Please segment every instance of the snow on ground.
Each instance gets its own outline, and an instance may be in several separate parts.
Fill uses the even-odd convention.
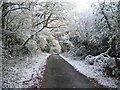
[[[33,85],[34,83],[34,86],[38,86],[36,85],[40,83],[40,79],[42,76],[44,68],[45,69],[44,67],[46,63],[46,60],[49,55],[50,54],[44,53],[39,52],[39,53],[31,55],[32,56],[27,56],[23,57],[15,58],[8,60],[3,60],[3,78],[2,76],[3,80],[3,88],[27,88],[29,85],[29,87]],[[38,78],[39,76],[39,80]]]
[[[85,58],[85,60],[81,60],[80,57],[73,57],[72,55],[65,53],[60,55],[62,57],[70,64],[77,70],[75,71],[78,71],[83,74],[89,78],[92,78],[98,81],[98,83],[104,86],[112,88],[120,88],[120,81],[117,80],[117,79],[110,77],[109,77],[105,75],[104,76],[103,70],[104,70],[103,68],[107,61],[110,62],[110,60],[113,60],[109,58],[111,57],[103,57],[103,56],[102,54],[97,56],[90,56],[90,55]],[[92,65],[90,65],[90,62],[94,62],[94,64]]]

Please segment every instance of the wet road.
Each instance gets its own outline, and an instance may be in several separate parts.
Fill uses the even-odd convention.
[[[43,88],[95,88],[94,84],[86,77],[78,72],[70,65],[61,57],[58,55],[50,55],[47,60],[47,65],[45,73],[44,80]]]

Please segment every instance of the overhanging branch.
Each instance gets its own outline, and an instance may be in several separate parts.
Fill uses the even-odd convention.
[[[28,7],[18,7],[20,8],[15,8],[7,11],[4,15],[4,18],[9,12],[14,11],[20,9],[25,9],[30,10],[30,8]]]
[[[45,27],[48,28],[50,29],[51,28],[59,28],[63,26],[66,26],[64,25],[60,25],[58,26],[53,26],[55,27],[49,26]]]
[[[46,20],[45,24],[44,25],[41,29],[37,31],[28,38],[22,45],[23,46],[24,46],[28,43],[30,39],[32,39],[34,35],[35,35],[43,30],[45,29],[43,28],[46,28],[48,24],[48,22],[52,15],[52,13],[50,13]]]

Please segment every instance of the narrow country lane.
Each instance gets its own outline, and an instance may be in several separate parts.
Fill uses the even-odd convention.
[[[70,65],[61,57],[58,55],[52,55],[48,57],[47,62],[47,67],[45,72],[44,81],[43,88],[95,88],[94,84],[86,77],[78,72]]]

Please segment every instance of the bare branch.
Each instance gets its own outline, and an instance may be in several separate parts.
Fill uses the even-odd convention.
[[[23,47],[27,44],[29,40],[33,38],[33,36],[42,31],[45,27],[44,25],[40,30],[31,35],[22,45]]]
[[[112,30],[112,28],[108,19],[108,18],[103,9],[104,9],[104,4],[101,8],[101,6],[99,2],[100,9],[105,19],[108,26],[109,30]]]
[[[9,6],[14,5],[21,5],[25,4],[25,2],[19,3],[14,3],[8,2],[10,3],[7,2],[3,2]]]
[[[49,19],[51,18],[52,14],[51,12],[48,17],[44,26],[39,30],[33,34],[24,42],[22,46],[25,46],[29,41],[29,40],[33,38],[33,36],[40,32],[45,28],[47,27]]]
[[[32,26],[35,27],[47,21],[47,20],[48,19],[44,20]],[[60,19],[57,18],[49,20],[48,24],[54,21],[58,20]]]
[[[20,8],[15,8],[7,11],[4,15],[4,18],[9,12],[14,11],[20,9],[26,9],[30,11],[30,8],[28,7],[18,7]]]
[[[48,20],[49,21],[52,15],[52,14],[51,12],[47,19],[45,26],[49,25],[48,24]]]
[[[48,26],[45,28],[59,28],[63,26],[66,26],[64,25],[60,25],[58,26],[53,27],[51,26],[52,27]]]
[[[42,21],[32,26],[35,27],[45,22],[46,21],[47,21],[47,19],[43,21]]]

